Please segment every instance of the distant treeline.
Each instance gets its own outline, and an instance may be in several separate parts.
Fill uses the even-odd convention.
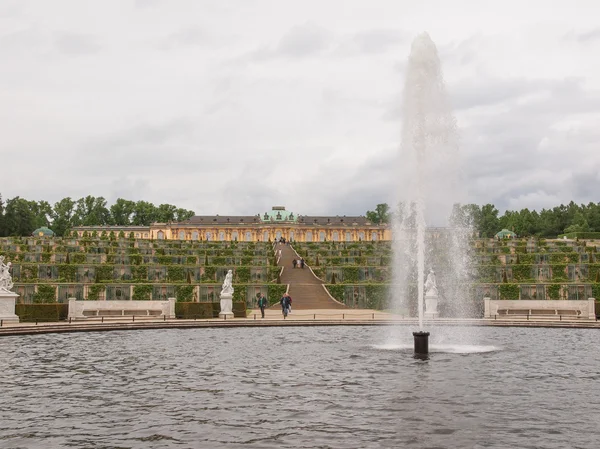
[[[480,206],[474,204],[462,205],[455,205],[451,217],[451,222],[457,223],[469,222],[479,233],[481,237],[493,237],[500,229],[509,229],[521,237],[536,236],[546,238],[552,238],[561,234],[578,233],[600,232],[600,203],[593,203],[579,205],[571,201],[569,204],[557,206],[550,209],[543,209],[539,212],[525,208],[519,211],[507,210],[501,217],[497,208],[491,204]]]
[[[454,225],[470,225],[479,232],[480,237],[492,237],[502,229],[509,229],[521,237],[535,236],[547,238],[552,238],[562,234],[600,232],[600,203],[593,203],[579,205],[571,202],[567,205],[562,205],[549,209],[543,209],[539,212],[525,208],[519,211],[507,210],[501,217],[497,208],[492,203],[481,206],[474,204],[461,205],[455,204],[449,222]],[[390,208],[387,203],[377,205],[374,211],[367,211],[365,216],[375,223],[389,223],[392,217]]]
[[[162,204],[158,206],[146,201],[132,201],[120,198],[113,204],[109,206],[103,197],[88,196],[75,200],[68,197],[56,202],[53,206],[46,201],[31,201],[17,196],[4,202],[0,194],[0,237],[7,236],[28,236],[36,229],[43,226],[51,228],[57,236],[62,236],[70,229],[75,226],[114,225],[132,225],[147,226],[154,222],[169,222],[182,221],[194,216],[194,212],[168,204]]]

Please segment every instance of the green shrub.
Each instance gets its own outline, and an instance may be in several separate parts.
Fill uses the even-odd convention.
[[[344,302],[344,298],[345,286],[342,284],[337,284],[333,285],[331,284],[327,284],[326,287],[332,297],[341,302]]]
[[[547,285],[546,286],[546,293],[547,297],[553,300],[557,300],[560,299],[561,285],[559,284],[549,284]]]
[[[283,284],[269,284],[267,288],[267,294],[268,300],[270,305],[277,304],[287,289],[287,285]]]
[[[88,300],[99,300],[100,298],[100,293],[104,292],[106,288],[104,284],[93,284],[89,286],[88,293]]]
[[[37,320],[42,322],[46,322],[64,320],[68,317],[68,304],[56,303],[49,303],[45,304],[15,304],[15,314],[18,315],[21,322],[34,322]]]
[[[237,282],[242,283],[247,283],[250,281],[251,275],[251,271],[249,267],[248,267],[242,266],[244,267],[239,267],[235,269],[235,273]]]
[[[193,300],[194,285],[175,285],[175,295],[178,302],[189,302]]]
[[[175,305],[175,314],[177,318],[184,319],[198,319],[217,318],[220,311],[220,303],[207,303],[185,302],[177,302]]]
[[[56,289],[54,286],[46,284],[37,284],[37,292],[33,295],[33,299],[34,303],[52,303],[56,302]]]
[[[500,297],[500,299],[507,300],[518,300],[519,298],[520,289],[518,284],[508,283],[503,283],[498,285],[498,289]]]
[[[132,300],[152,300],[152,293],[153,289],[152,285],[148,284],[139,284],[134,286]]]
[[[171,265],[167,267],[167,271],[168,279],[172,282],[182,282],[186,280],[185,271],[183,267],[179,265]]]
[[[346,267],[342,267],[342,272],[343,282],[346,283],[357,283],[359,280],[359,268],[356,266],[348,266]]]

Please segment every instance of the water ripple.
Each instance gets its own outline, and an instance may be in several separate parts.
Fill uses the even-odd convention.
[[[598,333],[592,330],[487,328],[479,330],[474,345],[470,329],[449,331],[431,344],[434,351],[426,361],[412,359],[410,334],[390,345],[382,328],[360,327],[154,330],[150,331],[3,337],[0,341],[0,372],[3,376],[0,415],[0,447],[5,448],[236,448],[376,448],[385,447],[448,448],[476,447],[595,448],[600,432],[594,422],[600,411],[594,399],[599,396],[600,362],[589,352],[600,344]]]

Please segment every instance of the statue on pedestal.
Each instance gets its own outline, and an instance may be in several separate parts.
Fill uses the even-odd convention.
[[[234,290],[232,284],[232,280],[233,276],[231,268],[227,273],[224,280],[222,287],[221,295],[228,294],[233,294]]]
[[[220,296],[220,302],[221,310],[218,317],[227,318],[233,318],[234,315],[232,311],[233,305],[232,299],[234,291],[232,284],[233,276],[232,270],[228,270],[226,275],[222,286],[222,290]]]
[[[11,274],[10,275],[11,262],[4,264],[5,257],[0,255],[0,291],[8,292],[12,289],[13,285]]]
[[[435,273],[433,269],[430,269],[430,271],[427,277],[425,284],[425,291],[426,296],[438,296],[438,290],[436,284],[436,280]]]
[[[437,318],[438,314],[437,305],[438,307],[438,295],[439,297],[436,281],[435,273],[433,269],[430,269],[425,284],[425,317],[429,319],[433,319]]]

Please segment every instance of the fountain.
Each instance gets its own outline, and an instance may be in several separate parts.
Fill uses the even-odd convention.
[[[429,332],[424,332],[424,319],[432,320],[438,317],[438,299],[454,303],[467,297],[461,289],[461,280],[466,272],[466,260],[465,229],[446,227],[453,205],[461,200],[461,188],[458,177],[458,150],[456,124],[447,99],[437,49],[426,32],[414,38],[408,62],[402,105],[403,123],[401,146],[398,170],[400,182],[398,194],[398,209],[394,214],[393,226],[394,242],[394,300],[399,307],[406,308],[417,298],[418,332],[413,333],[415,354],[426,354],[429,350],[428,340]],[[437,287],[434,265],[444,286],[443,296]],[[437,237],[430,230],[431,226],[445,226],[437,231]],[[432,267],[425,283],[425,265]]]

